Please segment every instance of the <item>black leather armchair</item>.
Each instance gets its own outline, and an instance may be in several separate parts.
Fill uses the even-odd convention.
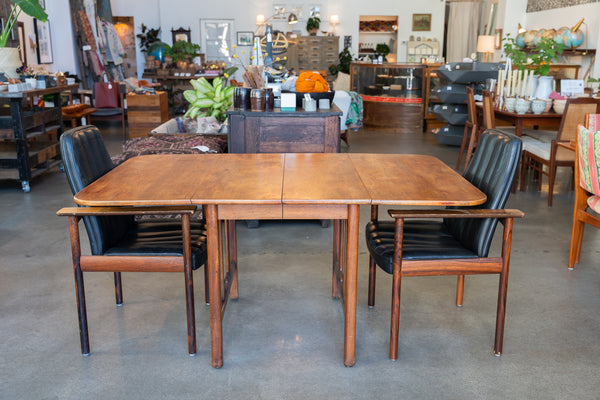
[[[504,210],[517,169],[521,150],[520,138],[494,130],[488,130],[481,137],[476,151],[463,176],[487,195],[486,203],[476,208],[433,210],[412,210],[388,211],[395,221],[378,221],[376,208],[372,212],[372,221],[366,225],[366,242],[370,254],[368,306],[374,307],[376,265],[393,276],[390,348],[390,359],[397,359],[401,278],[407,276],[458,275],[456,303],[462,305],[464,274],[500,274],[494,354],[501,355],[513,219],[522,217],[523,213],[518,210]],[[501,257],[488,257],[490,246],[498,220],[504,224],[502,251]],[[412,220],[415,218],[443,218],[443,220]]]
[[[206,260],[206,245],[205,228],[202,222],[190,222],[190,217],[196,209],[192,206],[180,207],[71,207],[62,209],[56,214],[69,217],[69,222],[82,352],[85,356],[90,354],[83,275],[83,271],[107,271],[114,272],[116,298],[117,306],[122,304],[121,272],[184,272],[185,282],[189,354],[196,354],[193,279],[192,271],[202,266]],[[66,132],[59,138],[65,172],[74,195],[113,168],[113,164],[98,129],[93,126],[82,126]],[[80,250],[79,219],[84,219],[92,256],[82,255]],[[137,221],[133,215],[168,215],[181,214],[181,221],[170,219],[154,219],[144,222]],[[205,267],[205,285],[207,284]]]

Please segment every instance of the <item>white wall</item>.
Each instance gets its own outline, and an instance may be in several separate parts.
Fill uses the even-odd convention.
[[[503,34],[509,33],[514,37],[517,35],[518,23],[528,30],[535,29],[547,29],[552,28],[556,29],[564,26],[573,27],[580,19],[585,17],[584,23],[587,24],[587,43],[585,46],[590,49],[596,49],[600,43],[600,4],[599,2],[569,7],[554,9],[532,13],[526,13],[527,0],[500,0],[500,14],[503,19],[499,26],[503,26]],[[587,69],[591,60],[591,57],[578,57],[571,56],[563,58],[562,63],[582,64],[581,79]],[[600,62],[596,62],[592,68],[591,72],[591,76],[598,78],[600,77]],[[496,59],[499,59],[500,51],[496,53]],[[586,26],[582,25],[581,29],[585,32]],[[504,12],[501,11],[504,6]]]
[[[53,55],[53,64],[43,64],[50,72],[67,71],[73,74],[77,74],[77,64],[76,55],[74,51],[74,43],[70,13],[69,0],[50,0],[46,2],[46,10],[50,27],[50,33]],[[31,34],[34,37],[34,28],[33,19],[22,12],[18,19],[24,23],[27,46],[27,60],[29,65],[37,65],[37,56],[35,51],[29,45],[29,38]]]

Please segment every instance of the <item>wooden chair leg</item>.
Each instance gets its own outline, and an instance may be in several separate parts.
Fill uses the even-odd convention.
[[[552,207],[553,191],[557,169],[556,165],[555,165],[550,164],[548,173],[549,179],[548,200],[548,207]]]
[[[204,280],[205,300],[205,304],[208,305],[210,304],[209,295],[209,282],[208,269],[207,265],[204,265]]]
[[[123,302],[122,284],[121,277],[121,273],[119,272],[114,272],[115,293],[116,301],[117,306],[122,306]]]
[[[459,152],[456,168],[456,170],[460,170],[460,165],[467,145],[467,141],[469,129],[468,123],[464,129]]]
[[[395,361],[398,357],[399,318],[400,314],[401,280],[402,256],[403,230],[404,220],[401,218],[397,218],[395,222],[394,249],[393,262],[393,277],[392,298],[391,313],[390,336],[390,347],[389,358]]]
[[[476,143],[478,142],[478,130],[476,125],[474,125],[471,131],[470,139],[468,145],[466,156],[465,165],[464,169],[465,171],[473,155]]]
[[[503,338],[505,319],[505,314],[507,295],[507,290],[509,270],[513,220],[512,218],[507,218],[504,225],[502,252],[502,257],[503,261],[502,270],[499,277],[499,284],[497,310],[494,349],[494,353],[496,356],[500,356],[502,352]]]
[[[80,264],[80,259],[81,255],[79,229],[78,223],[79,219],[74,216],[69,216],[69,225],[73,263],[74,275],[76,298],[80,336],[81,351],[84,356],[88,356],[90,352],[89,335],[88,330],[84,282],[83,275]]]
[[[339,298],[340,296],[337,280],[337,274],[340,268],[341,256],[341,220],[333,220],[333,245],[332,280],[332,298]]]
[[[188,351],[190,355],[195,355],[196,351],[195,313],[194,300],[193,275],[192,264],[190,226],[190,216],[187,214],[183,214],[182,217],[183,244],[184,266],[186,302],[187,325],[188,335]]]
[[[236,225],[236,220],[229,220],[226,222],[227,226],[227,258],[229,265],[229,270],[231,274],[232,283],[231,284],[229,296],[232,299],[236,299],[239,297],[238,290],[237,246]]]
[[[458,275],[457,278],[457,285],[456,300],[456,304],[458,307],[462,307],[463,303],[464,283],[464,275]]]
[[[576,209],[574,213],[573,223],[571,237],[569,254],[568,269],[574,269],[575,263],[578,263],[580,257],[583,233],[584,229],[584,223],[576,217],[578,210]]]
[[[372,309],[375,305],[375,298],[376,276],[376,270],[377,266],[374,260],[370,255],[369,260],[369,271],[368,294],[368,307]]]

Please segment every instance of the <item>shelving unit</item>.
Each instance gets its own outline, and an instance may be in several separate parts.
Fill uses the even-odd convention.
[[[359,16],[359,57],[374,55],[376,45],[380,43],[386,43],[390,48],[389,60],[397,60],[397,38],[398,16]]]
[[[79,85],[65,85],[49,88],[25,91],[21,92],[0,92],[0,104],[9,104],[9,108],[0,108],[0,179],[15,179],[20,181],[23,191],[29,192],[31,179],[61,163],[59,144],[58,140],[64,129],[62,118],[60,95],[62,91],[75,91]],[[47,108],[31,107],[27,105],[34,96],[53,95],[55,106]]]

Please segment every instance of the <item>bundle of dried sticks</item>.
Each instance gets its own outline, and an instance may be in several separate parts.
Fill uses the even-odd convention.
[[[243,78],[246,86],[253,88],[260,88],[264,87],[264,81],[262,77],[262,74],[264,66],[248,65],[246,70],[243,74]]]

